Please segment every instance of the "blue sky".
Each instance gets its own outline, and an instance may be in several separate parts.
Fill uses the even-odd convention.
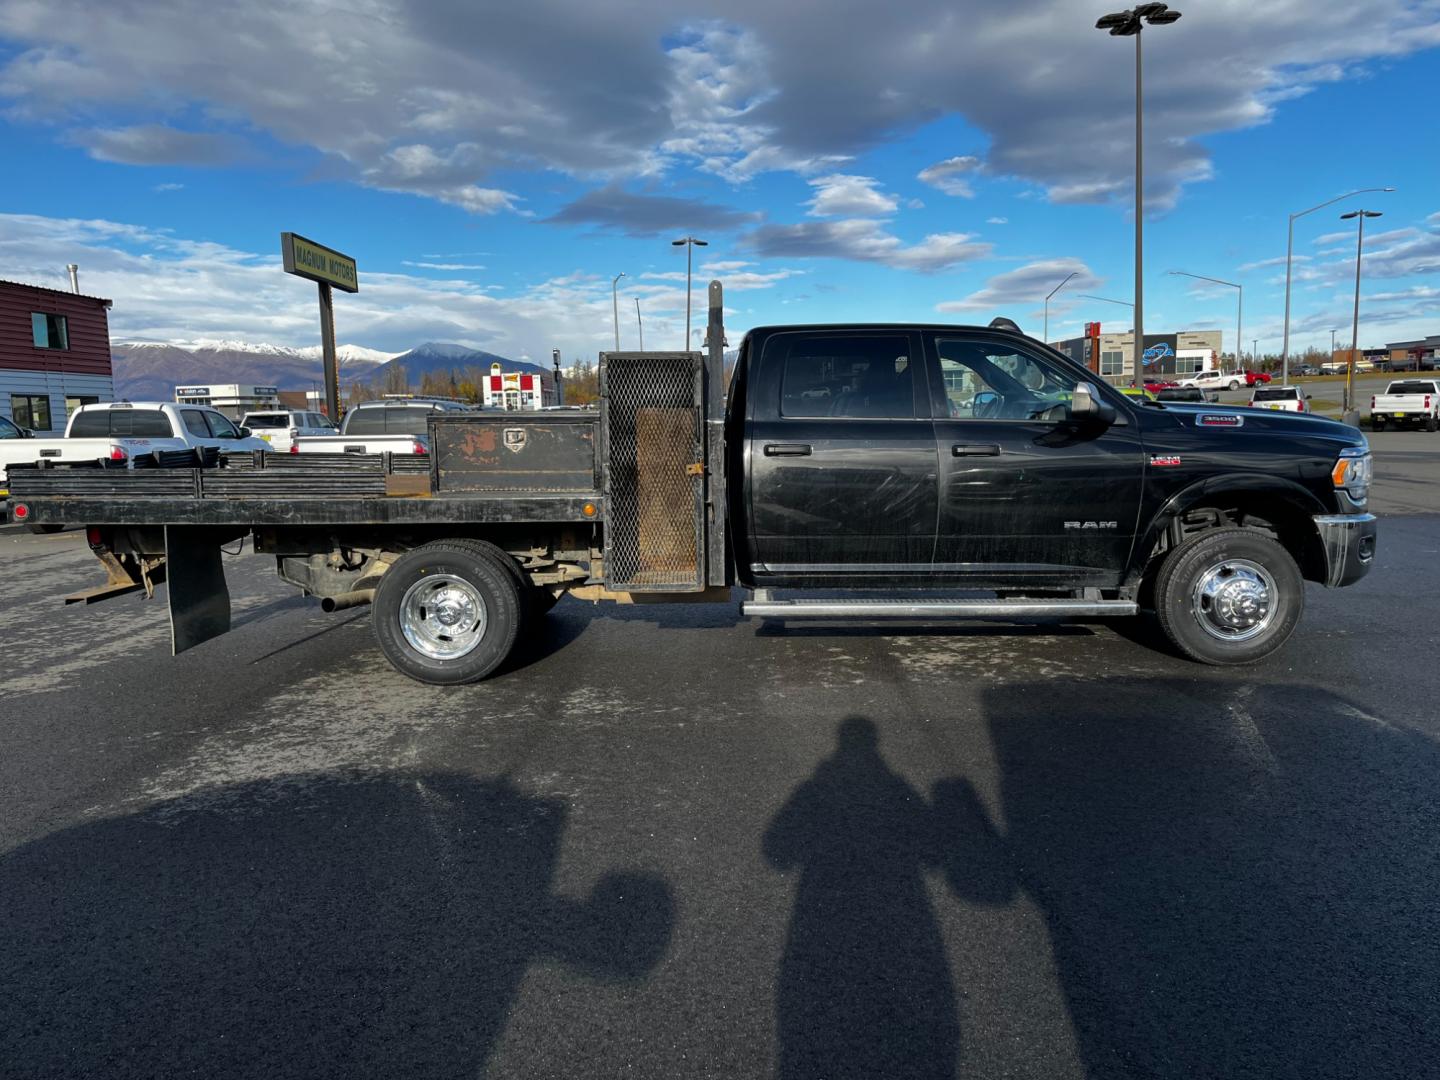
[[[640,299],[649,347],[678,347],[684,335],[684,253],[669,242],[688,231],[710,242],[696,257],[696,306],[711,275],[725,281],[732,343],[747,326],[790,321],[983,321],[1004,313],[1039,335],[1042,296],[1073,270],[1077,275],[1050,305],[1051,338],[1072,335],[1090,319],[1125,330],[1125,308],[1079,299],[1080,292],[1132,299],[1133,46],[1092,29],[1102,9],[1056,0],[958,8],[952,3],[635,3],[620,11],[540,0],[514,10],[451,2],[257,0],[231,11],[182,0],[0,0],[0,140],[7,163],[0,213],[0,276],[61,286],[66,262],[80,263],[84,289],[112,297],[115,339],[235,338],[306,346],[317,339],[313,286],[279,272],[278,233],[293,229],[357,257],[363,291],[336,302],[340,339],[394,352],[426,340],[461,341],[517,357],[591,357],[612,342],[610,278],[620,271],[621,345],[635,346],[635,299]],[[1355,188],[1394,186],[1298,221],[1291,335],[1297,348],[1348,339],[1354,268],[1353,228],[1337,215],[1362,204],[1386,215],[1368,224],[1361,325],[1362,345],[1440,332],[1440,122],[1432,107],[1440,12],[1435,0],[1212,2],[1147,35],[1147,331],[1219,327],[1233,347],[1236,293],[1167,274],[1180,269],[1245,285],[1245,350],[1279,351],[1286,215]]]

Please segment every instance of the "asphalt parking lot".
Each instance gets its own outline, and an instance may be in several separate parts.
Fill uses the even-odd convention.
[[[508,673],[472,688],[426,688],[393,674],[373,645],[365,609],[327,615],[273,578],[268,560],[245,553],[229,563],[237,626],[230,635],[172,660],[164,604],[127,596],[92,609],[60,607],[59,597],[97,577],[81,535],[0,530],[0,635],[6,663],[0,725],[0,1077],[640,1076],[1418,1077],[1440,1060],[1440,736],[1434,673],[1440,638],[1432,589],[1440,559],[1440,434],[1374,435],[1382,532],[1378,567],[1355,589],[1309,589],[1301,629],[1280,656],[1248,670],[1205,669],[1151,649],[1122,623],[895,628],[779,627],[739,618],[729,606],[594,607],[567,599],[551,613],[549,630]]]

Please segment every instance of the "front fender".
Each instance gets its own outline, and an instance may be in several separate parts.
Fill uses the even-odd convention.
[[[1328,506],[1309,489],[1288,478],[1247,473],[1232,473],[1207,476],[1197,480],[1169,496],[1143,528],[1132,551],[1132,560],[1126,576],[1127,585],[1139,584],[1151,555],[1161,538],[1176,520],[1194,507],[1214,505],[1228,496],[1254,497],[1258,495],[1292,509],[1310,523],[1308,527],[1317,543],[1319,538],[1310,519],[1317,515],[1333,513],[1334,509]]]

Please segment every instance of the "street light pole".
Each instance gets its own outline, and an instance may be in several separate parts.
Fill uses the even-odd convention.
[[[1352,423],[1358,426],[1358,411],[1354,409],[1353,385],[1356,357],[1358,346],[1358,320],[1360,300],[1361,272],[1364,221],[1368,218],[1375,218],[1382,216],[1381,212],[1360,209],[1341,215],[1341,220],[1358,219],[1355,282],[1354,309],[1352,324],[1352,344],[1347,365],[1347,376],[1344,409],[1344,418],[1347,423]]]
[[[1174,23],[1182,14],[1169,8],[1165,3],[1145,3],[1126,11],[1102,16],[1096,23],[1096,28],[1108,30],[1111,36],[1135,36],[1136,129],[1135,140],[1136,161],[1135,170],[1135,252],[1134,353],[1132,381],[1140,379],[1144,349],[1143,340],[1143,206],[1144,200],[1143,157],[1143,103],[1141,31],[1143,23],[1153,26]]]
[[[1048,304],[1051,298],[1069,281],[1080,272],[1072,272],[1048,293],[1044,301],[1044,324],[1043,337],[1046,344],[1048,344]]]
[[[1252,365],[1259,369],[1258,348],[1258,339],[1252,339],[1252,348],[1251,361]]]
[[[1238,292],[1237,309],[1237,336],[1235,357],[1236,371],[1241,370],[1243,303],[1243,285],[1200,275],[1193,274],[1181,271],[1170,271],[1172,275],[1186,276],[1197,279],[1236,288]]]
[[[1293,249],[1293,231],[1295,221],[1299,218],[1359,194],[1371,192],[1394,192],[1394,187],[1358,189],[1336,197],[1308,209],[1289,215],[1287,238],[1286,275],[1282,351],[1282,381],[1288,384],[1289,331],[1291,304],[1292,261]]]
[[[697,239],[692,236],[672,241],[672,246],[685,246],[687,251],[686,304],[686,329],[684,345],[684,350],[689,352],[690,346],[692,254],[694,246],[709,246],[706,241]]]
[[[618,299],[617,288],[618,280],[626,276],[624,272],[621,272],[612,279],[612,314],[614,334],[615,349],[618,353],[620,346],[619,333],[618,326]]]
[[[643,339],[643,323],[641,318],[640,303],[639,298],[635,296],[634,300],[636,309],[637,323],[637,329],[639,336],[639,351],[644,352]]]

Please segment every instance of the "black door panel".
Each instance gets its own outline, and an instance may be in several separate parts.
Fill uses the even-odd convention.
[[[928,332],[926,344],[936,402],[936,438],[950,452],[940,455],[936,573],[958,582],[1003,584],[1008,577],[1048,578],[1051,584],[1118,584],[1134,541],[1143,481],[1144,457],[1137,426],[1122,421],[1108,427],[1076,425],[1068,420],[1068,403],[1076,376],[1041,353],[1018,355],[1013,341],[989,341],[983,334]]]
[[[771,582],[814,585],[827,582],[883,584],[906,575],[929,575],[934,546],[937,496],[936,448],[919,336],[905,331],[841,332],[816,330],[773,335],[765,344],[756,384],[748,389],[752,402],[749,488],[753,573]]]

